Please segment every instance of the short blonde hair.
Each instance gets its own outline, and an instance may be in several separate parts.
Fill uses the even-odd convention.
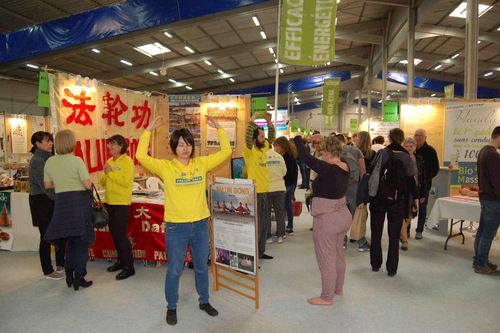
[[[406,143],[411,143],[409,144],[417,145],[416,140],[412,137],[406,137],[403,142],[403,146]]]
[[[56,153],[60,155],[68,154],[73,153],[76,147],[76,139],[73,131],[72,131],[68,129],[66,130],[62,130],[57,132],[55,136],[55,140],[54,145]]]
[[[321,144],[321,149],[325,151],[330,152],[333,157],[337,156],[341,158],[343,155],[343,150],[341,141],[334,136],[328,136],[324,138],[322,143]]]

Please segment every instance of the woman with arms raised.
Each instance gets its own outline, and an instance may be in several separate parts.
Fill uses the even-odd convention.
[[[154,119],[141,136],[137,150],[136,157],[144,167],[161,177],[165,186],[165,197],[164,220],[166,224],[167,272],[165,283],[165,295],[167,303],[167,309],[166,320],[168,325],[175,325],[177,321],[177,304],[179,296],[179,282],[183,267],[187,244],[191,246],[194,267],[196,288],[199,295],[199,308],[211,316],[218,316],[218,311],[211,306],[209,302],[208,272],[207,263],[209,256],[209,228],[208,219],[210,212],[207,204],[206,189],[206,173],[224,162],[231,154],[230,144],[226,133],[212,116],[207,116],[208,125],[217,129],[221,147],[221,151],[207,156],[194,157],[194,137],[188,129],[175,130],[170,136],[169,145],[174,155],[173,160],[159,159],[153,158],[147,154],[152,131],[161,125],[163,116]]]
[[[332,136],[324,137],[320,134],[316,134],[310,137],[310,141],[321,141],[320,148],[322,152],[322,160],[316,158],[309,154],[300,136],[294,138],[295,143],[300,157],[317,175],[312,184],[312,190],[313,196],[311,210],[313,218],[313,235],[316,257],[320,271],[322,283],[322,292],[320,296],[307,299],[311,305],[332,305],[335,294],[342,295],[346,266],[343,247],[344,236],[350,228],[352,221],[351,213],[347,207],[345,196],[349,181],[349,169],[346,163],[341,160],[343,150],[340,141]]]

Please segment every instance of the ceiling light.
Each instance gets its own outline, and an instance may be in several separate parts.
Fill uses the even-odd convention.
[[[274,51],[272,47],[270,47],[269,50],[271,54],[274,54]]]
[[[207,65],[211,66],[213,64],[208,60],[204,60],[204,61]]]
[[[390,94],[386,96],[386,99],[388,99],[392,96]]]
[[[281,74],[284,74],[284,70],[282,68],[279,70]]]
[[[176,82],[177,84],[177,81],[173,79],[168,79],[168,81],[175,84]]]
[[[142,45],[134,49],[150,57],[161,54],[163,54],[171,51],[169,49],[160,43],[156,42],[155,43]]]
[[[35,65],[31,64],[26,64],[26,66],[34,69],[38,69],[39,67]]]
[[[499,28],[498,26],[496,30],[499,31],[500,31],[500,25]]]
[[[100,53],[100,50],[94,48],[91,50],[95,53]]]
[[[435,97],[436,95],[436,93],[434,93],[430,95],[432,96],[430,97]]]
[[[165,76],[167,75],[167,72],[168,68],[163,65],[160,69],[160,75]]]
[[[451,57],[452,60],[458,57],[459,55],[459,53],[455,54]]]
[[[228,79],[232,82],[234,82],[236,81],[232,78],[230,78]]]
[[[467,12],[467,3],[463,2],[449,15],[450,17],[465,18],[466,18]],[[478,4],[478,17],[480,17],[493,7],[493,6]]]
[[[151,71],[148,73],[154,76],[158,76],[158,73]]]
[[[186,43],[185,43],[184,47],[187,51],[191,53],[195,53],[195,51],[191,46]]]
[[[275,59],[275,63],[278,63],[278,61],[279,60]]]
[[[174,37],[168,32],[164,32],[164,36],[165,35],[170,38]]]
[[[492,73],[494,72],[489,72],[485,74],[484,73],[484,77],[486,77],[494,74]]]
[[[252,18],[253,21],[256,26],[260,26],[260,22],[257,16],[255,14]]]
[[[186,89],[191,90],[192,90],[192,87],[188,86],[186,86]]]
[[[226,74],[220,69],[218,69],[218,72],[221,74]]]
[[[414,66],[416,66],[422,62],[422,59],[420,59],[414,58]],[[408,64],[408,60],[404,60],[400,61],[400,63],[406,65]]]
[[[81,87],[82,85],[82,79],[81,75],[77,75],[76,77],[75,84],[76,87]]]
[[[441,68],[442,66],[443,65],[439,64],[437,66],[436,65],[434,69],[437,70]]]
[[[267,37],[264,31],[262,30],[261,29],[260,34],[263,39],[267,39]]]
[[[128,61],[124,60],[120,60],[120,62],[126,65],[130,66],[134,65]]]
[[[378,102],[379,104],[382,103],[382,100],[379,100]]]
[[[482,41],[478,40],[477,44],[480,44],[481,42]]]

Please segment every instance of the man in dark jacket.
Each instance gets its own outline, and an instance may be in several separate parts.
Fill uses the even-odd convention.
[[[494,275],[499,276],[500,272],[495,264],[491,263],[488,258],[492,242],[498,230],[500,222],[500,174],[498,170],[500,167],[500,156],[497,151],[500,147],[500,126],[496,126],[492,133],[490,143],[483,147],[479,153],[477,164],[478,170],[479,194],[479,199],[481,207],[481,212],[479,224],[474,245],[475,254],[473,264],[474,271],[479,274]]]
[[[389,136],[390,145],[383,149],[377,152],[373,161],[374,168],[369,180],[370,204],[370,219],[371,235],[370,262],[373,271],[379,271],[383,262],[382,253],[382,244],[381,240],[384,227],[384,223],[387,215],[388,226],[389,246],[387,254],[386,267],[388,275],[392,277],[397,273],[399,258],[399,243],[400,233],[403,221],[403,212],[404,202],[411,192],[412,198],[418,198],[417,188],[414,176],[416,172],[413,162],[408,152],[401,145],[404,139],[404,132],[399,128],[390,129]],[[390,150],[393,154],[393,158],[401,161],[404,168],[404,174],[406,186],[403,193],[399,193],[391,200],[379,191],[380,182],[384,168],[390,161]],[[418,206],[418,199],[415,199],[415,206]]]
[[[416,154],[421,156],[423,159],[426,178],[426,191],[425,198],[421,198],[419,202],[419,209],[417,226],[415,239],[422,239],[422,234],[427,216],[427,205],[430,191],[432,184],[432,179],[439,173],[439,161],[437,155],[436,150],[426,142],[427,135],[425,129],[417,129],[414,135],[417,145]]]

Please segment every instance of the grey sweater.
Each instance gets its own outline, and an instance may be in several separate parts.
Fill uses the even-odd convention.
[[[38,195],[43,194],[47,195],[50,199],[55,200],[55,194],[54,189],[45,189],[44,184],[44,169],[46,161],[53,155],[38,148],[37,147],[30,162],[29,167],[30,195]]]

